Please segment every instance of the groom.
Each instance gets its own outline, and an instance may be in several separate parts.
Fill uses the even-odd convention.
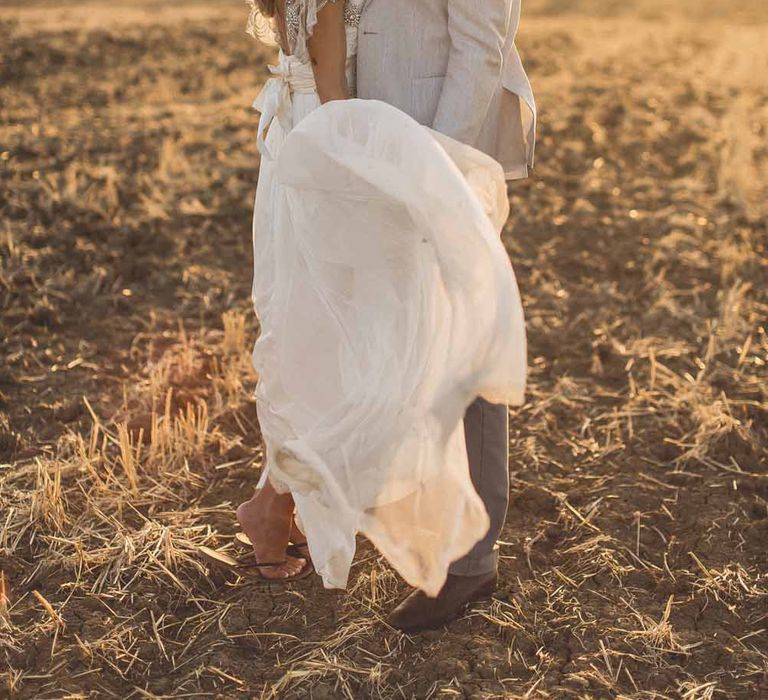
[[[502,164],[508,179],[525,178],[532,167],[536,112],[531,88],[514,44],[520,13],[520,0],[366,0],[362,8],[357,64],[357,97],[386,101],[424,124],[491,155]],[[451,565],[445,586],[435,599],[415,590],[390,614],[390,624],[409,633],[440,626],[459,616],[469,602],[490,597],[496,587],[498,559],[497,541],[505,520],[508,503],[508,438],[507,407],[476,399],[465,415],[465,432],[472,481],[490,516],[490,532],[464,557]]]

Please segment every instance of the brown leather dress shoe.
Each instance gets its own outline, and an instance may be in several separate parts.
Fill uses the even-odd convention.
[[[445,584],[436,598],[431,598],[418,590],[414,591],[393,610],[388,619],[390,625],[407,633],[415,633],[438,628],[459,617],[471,602],[490,599],[497,586],[497,572],[492,572],[478,576],[461,576],[449,574]]]

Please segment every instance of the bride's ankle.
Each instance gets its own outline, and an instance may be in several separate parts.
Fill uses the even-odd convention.
[[[274,493],[256,493],[250,500],[243,503],[235,510],[241,525],[247,525],[255,522],[273,521],[277,520],[282,521],[288,526],[291,521],[293,510],[293,502],[289,496]]]

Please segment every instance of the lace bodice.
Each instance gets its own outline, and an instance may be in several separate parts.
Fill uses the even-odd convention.
[[[285,14],[287,46],[282,47],[285,53],[296,56],[303,61],[308,61],[307,42],[317,22],[317,13],[329,2],[345,2],[345,22],[347,26],[348,54],[355,54],[357,30],[359,24],[363,0],[285,0]],[[280,33],[273,18],[266,17],[259,8],[256,0],[245,0],[251,9],[248,21],[247,32],[267,45],[280,46]]]

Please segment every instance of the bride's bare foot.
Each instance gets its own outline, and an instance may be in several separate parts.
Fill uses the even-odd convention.
[[[303,557],[309,559],[310,555],[309,548],[306,537],[299,528],[294,517],[291,522],[290,538],[290,542],[294,544]]]
[[[253,498],[237,507],[237,518],[243,530],[249,537],[253,545],[254,554],[257,562],[286,562],[278,566],[260,567],[259,570],[264,578],[276,580],[288,578],[299,574],[306,565],[306,559],[288,556],[286,552],[291,532],[294,504],[290,494],[279,494],[269,485],[255,492]]]

